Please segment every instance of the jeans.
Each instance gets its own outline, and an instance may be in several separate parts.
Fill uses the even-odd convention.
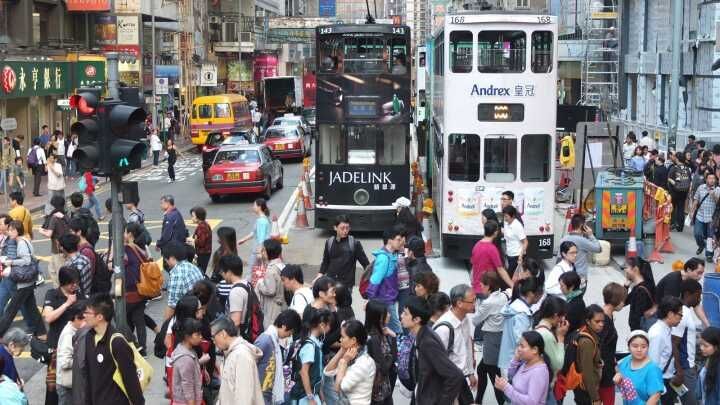
[[[688,388],[688,392],[680,398],[683,405],[698,405],[697,394],[696,390],[697,386],[697,372],[695,368],[683,368],[684,376],[684,380],[683,384]]]
[[[699,220],[695,220],[693,232],[696,244],[699,248],[706,249],[706,241],[708,237],[713,235],[712,222],[706,223]]]
[[[323,376],[323,386],[322,391],[324,395],[324,400],[323,405],[335,405],[339,402],[339,397],[338,393],[335,388],[335,378],[327,376]]]
[[[72,177],[74,177],[76,173],[77,169],[77,164],[75,159],[69,158],[67,160],[67,176]]]
[[[9,278],[5,277],[0,282],[0,313],[2,313],[5,308],[10,300],[11,296],[17,291],[16,283]],[[21,307],[21,312],[24,318],[27,318],[26,310],[25,307]]]
[[[65,387],[57,384],[56,388],[58,397],[58,405],[73,405],[72,388]]]
[[[130,303],[126,304],[127,321],[131,331],[135,331],[140,352],[145,354],[147,350],[146,346],[147,340],[147,333],[145,319],[145,309],[146,301],[143,300],[137,303]]]
[[[9,188],[7,184],[8,176],[8,170],[6,169],[0,169],[0,193],[4,194],[7,188],[8,189]]]
[[[22,310],[25,322],[32,333],[37,336],[41,336],[46,334],[46,329],[37,306],[34,293],[35,285],[18,289],[12,296],[10,303],[0,319],[0,335],[4,335],[10,327],[18,311]]]
[[[387,308],[390,313],[390,317],[388,325],[387,324],[388,328],[394,332],[398,335],[402,332],[402,327],[399,319],[398,306],[398,302],[396,301]]]
[[[405,289],[400,289],[398,295],[398,314],[402,313],[405,307],[408,298],[412,295],[411,293],[411,289],[409,288],[403,288]]]
[[[159,164],[160,151],[158,150],[154,150],[152,151],[153,157],[153,164],[154,166],[158,166]]]
[[[101,211],[100,205],[94,193],[92,194],[86,194],[87,199],[83,207],[89,209],[92,207],[94,207],[95,214],[98,219],[102,216]]]

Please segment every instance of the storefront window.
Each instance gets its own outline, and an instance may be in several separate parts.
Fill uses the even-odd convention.
[[[536,134],[532,135],[523,135],[521,142],[521,180],[524,182],[545,182],[549,180],[550,176],[550,157],[551,139],[550,135]]]
[[[524,72],[526,61],[526,35],[524,31],[483,31],[478,34],[478,71],[484,73],[519,73]]]
[[[480,137],[475,134],[451,134],[448,138],[448,176],[450,180],[456,181],[475,182],[479,180],[480,172]]]
[[[486,137],[484,143],[484,180],[488,182],[512,182],[516,180],[517,160],[517,141],[515,137],[499,136],[491,136]]]

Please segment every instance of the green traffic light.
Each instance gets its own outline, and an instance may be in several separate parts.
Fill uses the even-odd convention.
[[[126,158],[121,158],[118,163],[119,167],[128,167],[129,165],[128,159]]]

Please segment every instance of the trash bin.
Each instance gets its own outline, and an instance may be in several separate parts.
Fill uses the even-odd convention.
[[[711,273],[707,272],[704,276],[704,280],[702,305],[711,326],[720,327],[720,273]]]

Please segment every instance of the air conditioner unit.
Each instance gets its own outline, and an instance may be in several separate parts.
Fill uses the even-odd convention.
[[[217,16],[212,16],[210,17],[209,18],[209,23],[212,24],[221,24],[222,20],[221,21],[221,17]]]

